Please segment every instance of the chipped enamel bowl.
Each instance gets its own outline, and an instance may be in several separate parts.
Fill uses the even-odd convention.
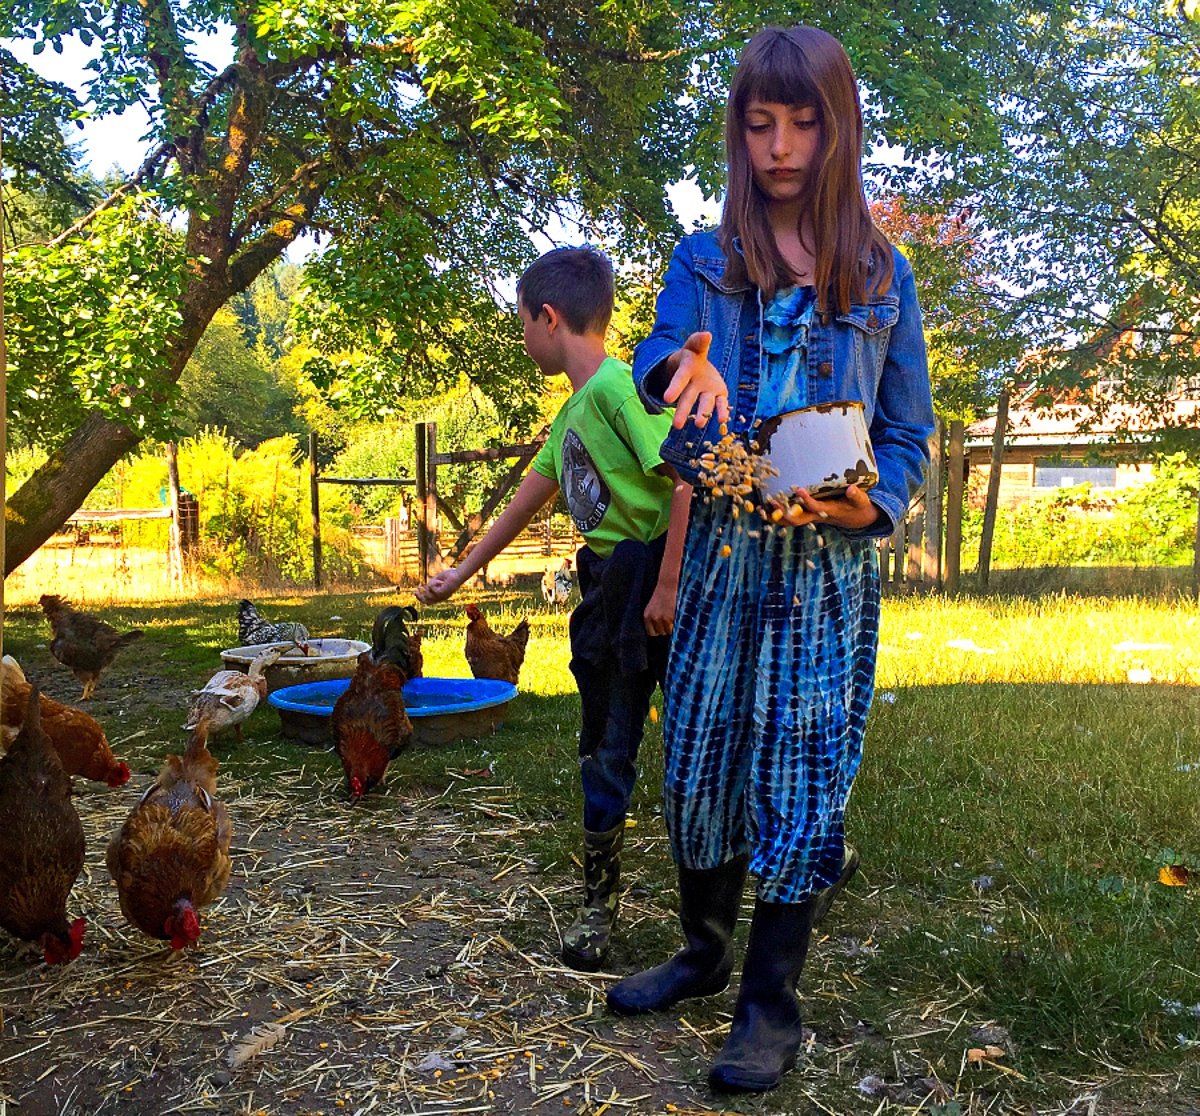
[[[863,404],[856,401],[839,401],[797,410],[763,422],[755,434],[760,453],[779,474],[764,483],[765,495],[791,498],[796,489],[805,488],[814,498],[835,495],[853,484],[868,490],[878,482],[878,472],[865,421]]]
[[[348,679],[354,675],[359,654],[370,649],[370,644],[355,639],[308,639],[309,654],[305,657],[295,646],[276,643],[269,643],[230,648],[220,653],[226,668],[248,672],[250,665],[257,656],[271,647],[287,646],[288,650],[272,665],[267,667],[264,673],[269,693],[287,686],[334,679]]]

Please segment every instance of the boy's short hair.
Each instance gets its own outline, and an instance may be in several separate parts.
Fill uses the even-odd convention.
[[[589,246],[558,248],[544,254],[526,269],[518,282],[517,297],[534,320],[539,318],[542,307],[548,304],[556,310],[573,334],[594,333],[604,335],[614,311],[615,288],[612,264],[604,254]]]

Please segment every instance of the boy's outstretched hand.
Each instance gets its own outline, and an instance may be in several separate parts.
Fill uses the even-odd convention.
[[[674,374],[663,395],[664,402],[676,406],[672,426],[681,429],[694,410],[694,421],[697,426],[706,426],[714,411],[721,423],[727,422],[729,417],[728,389],[723,378],[707,357],[713,334],[706,331],[691,334],[683,346],[668,358],[668,367]]]
[[[846,529],[861,529],[873,525],[880,514],[879,508],[871,502],[866,491],[855,485],[850,485],[843,493],[831,498],[817,499],[804,490],[799,490],[793,503],[789,504],[781,498],[773,502],[783,513],[780,523],[795,527],[803,526],[813,522],[821,522]],[[796,508],[801,509],[797,515]]]
[[[439,572],[424,585],[419,587],[414,590],[415,595],[422,604],[431,604],[446,600],[461,586],[462,579],[456,567]]]

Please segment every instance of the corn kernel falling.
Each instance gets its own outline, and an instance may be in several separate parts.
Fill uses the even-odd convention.
[[[728,544],[726,544],[721,547],[720,552],[720,556],[726,558],[730,556],[732,552],[732,547]]]
[[[815,570],[816,566],[814,562],[810,559],[806,559],[805,562],[806,565],[809,570]]]

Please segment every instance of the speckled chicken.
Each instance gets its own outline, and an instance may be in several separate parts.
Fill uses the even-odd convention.
[[[287,622],[269,623],[261,616],[252,602],[244,598],[239,604],[239,639],[242,646],[248,646],[272,643],[294,643],[307,656],[309,633],[307,628],[299,622]]]
[[[522,619],[508,636],[499,636],[491,628],[477,604],[468,604],[465,609],[469,620],[465,640],[465,656],[475,678],[503,680],[517,685],[530,633],[528,619]]]
[[[266,668],[274,664],[284,652],[284,647],[275,647],[261,653],[252,662],[247,673],[235,670],[222,670],[213,675],[202,690],[192,691],[194,697],[184,729],[191,731],[203,724],[207,725],[209,735],[232,728],[240,741],[244,740],[241,725],[267,696],[268,688],[264,673]]]
[[[148,936],[169,942],[175,950],[196,943],[201,931],[197,910],[215,900],[227,885],[231,871],[230,844],[233,828],[224,804],[216,797],[217,762],[207,750],[207,727],[203,724],[192,733],[183,756],[169,755],[155,783],[147,789],[107,848],[107,867],[117,886],[121,910],[129,921]]]
[[[359,655],[355,674],[346,690],[335,703],[332,719],[336,750],[342,762],[350,795],[356,800],[383,780],[390,761],[410,743],[413,732],[401,692],[406,681],[421,669],[420,636],[408,629],[407,622],[417,618],[416,610],[410,607],[391,606],[378,616],[373,626],[372,649]]]
[[[86,713],[42,695],[40,699],[41,724],[69,776],[77,776],[116,787],[123,785],[130,777],[129,767],[114,756],[103,729],[96,720]],[[6,749],[16,737],[23,722],[32,688],[15,659],[6,655],[0,662],[3,696],[0,712],[0,749]]]
[[[16,937],[40,944],[47,965],[73,960],[81,952],[86,921],[81,917],[68,924],[66,909],[68,895],[83,866],[85,854],[84,830],[71,800],[71,781],[41,725],[39,693],[35,686],[30,692],[21,731],[0,762],[0,926]]]
[[[122,633],[90,614],[74,609],[61,596],[44,594],[40,598],[40,605],[51,626],[53,633],[50,650],[54,657],[73,672],[83,685],[81,700],[91,699],[101,675],[111,664],[120,650],[129,644],[142,638],[144,634],[140,629]]]

